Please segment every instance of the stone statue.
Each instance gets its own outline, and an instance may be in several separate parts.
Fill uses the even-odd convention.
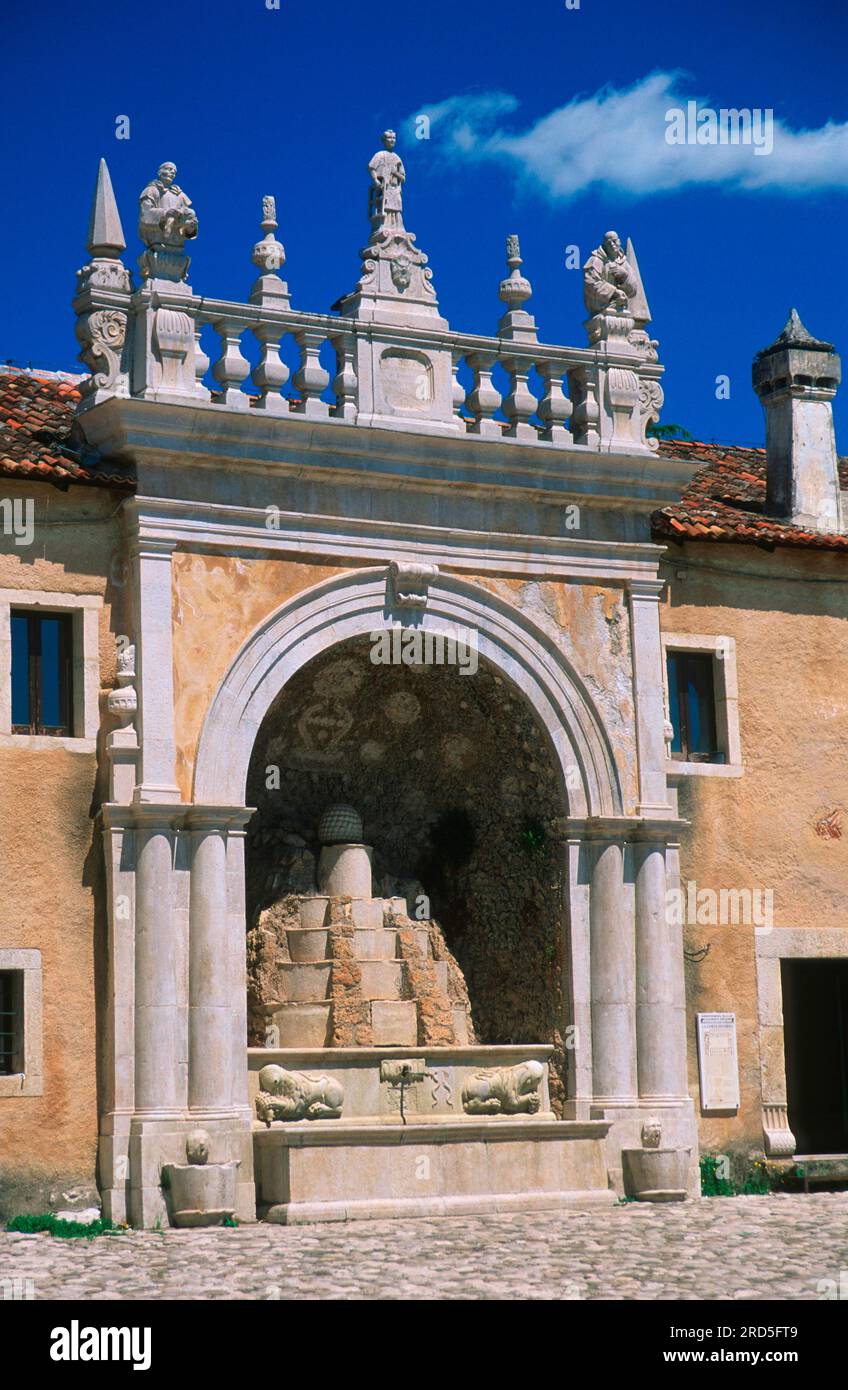
[[[465,1083],[462,1093],[463,1108],[467,1114],[497,1114],[538,1113],[541,1103],[540,1089],[545,1071],[544,1065],[538,1061],[532,1060],[514,1066],[480,1071],[472,1075]]]
[[[374,155],[368,166],[372,181],[369,198],[369,217],[374,221],[381,221],[385,226],[402,228],[402,185],[406,177],[403,162],[395,152],[396,136],[394,130],[387,130],[382,137],[384,148]]]
[[[193,239],[198,234],[198,221],[190,200],[174,181],[177,166],[167,161],[159,167],[157,178],[143,189],[140,198],[139,237],[148,247],[164,246],[181,250],[186,239]]]
[[[275,1064],[268,1064],[259,1071],[260,1091],[256,1098],[257,1117],[269,1127],[274,1120],[289,1121],[340,1118],[344,1099],[344,1090],[339,1082],[325,1075],[311,1077],[303,1073],[288,1071]]]
[[[624,253],[618,233],[609,230],[605,235],[601,246],[593,251],[584,267],[584,298],[587,311],[591,314],[609,312],[617,313],[626,312],[629,300],[633,299],[639,287],[638,279]]]

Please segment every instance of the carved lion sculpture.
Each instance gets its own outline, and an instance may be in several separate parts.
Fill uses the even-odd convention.
[[[325,1075],[314,1077],[298,1072],[288,1071],[277,1065],[269,1064],[259,1071],[260,1091],[256,1098],[256,1114],[269,1128],[273,1121],[295,1121],[303,1119],[328,1119],[340,1117],[344,1100],[344,1090],[339,1082]]]
[[[538,1061],[532,1060],[515,1066],[477,1072],[468,1079],[463,1088],[462,1101],[465,1112],[469,1114],[497,1114],[538,1113],[541,1103],[540,1089],[545,1070],[544,1065]]]

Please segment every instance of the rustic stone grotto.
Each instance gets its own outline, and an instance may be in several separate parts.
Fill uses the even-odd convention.
[[[558,806],[556,776],[546,739],[525,702],[490,668],[466,680],[455,667],[384,666],[372,663],[368,638],[348,642],[306,665],[281,692],[260,728],[248,775],[248,802],[258,808],[247,833],[248,919],[277,932],[295,909],[290,896],[316,891],[317,827],[325,806],[348,801],[362,812],[365,840],[373,847],[374,888],[385,898],[403,897],[409,918],[425,925],[456,959],[471,997],[470,1039],[485,1043],[552,1042],[551,1107],[561,1115],[563,1098],[561,871],[555,850]],[[251,934],[248,956],[252,1043],[265,1040],[259,1001],[270,986],[258,977],[269,970],[267,956],[258,954]]]

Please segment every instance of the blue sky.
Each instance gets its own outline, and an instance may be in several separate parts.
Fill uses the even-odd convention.
[[[386,125],[395,126],[406,167],[405,220],[430,258],[442,312],[460,331],[493,332],[502,308],[497,296],[505,234],[518,231],[542,340],[584,345],[581,274],[565,267],[567,245],[586,257],[610,226],[634,240],[666,371],[664,420],[682,422],[696,437],[762,443],[762,411],[749,385],[752,353],[775,338],[793,304],[812,333],[848,353],[848,281],[845,270],[848,158],[847,9],[843,0],[806,0],[800,3],[584,0],[573,10],[562,0],[421,0],[414,5],[360,5],[331,0],[216,0],[184,5],[118,0],[109,6],[48,0],[36,7],[14,6],[4,17],[2,174],[6,197],[0,233],[4,269],[0,361],[76,370],[72,299],[75,270],[85,261],[85,233],[98,158],[109,162],[134,268],[137,195],[163,159],[173,159],[201,218],[190,279],[196,293],[244,299],[257,272],[250,262],[264,193],[275,193],[294,307],[323,311],[354,285],[367,232],[367,164]],[[665,141],[664,111],[691,99],[704,106],[773,110],[773,150],[671,147]],[[848,384],[835,403],[839,451],[848,454]],[[411,123],[419,114],[431,114],[430,140],[416,140]],[[716,399],[716,376],[730,377],[730,399]],[[129,116],[130,139],[116,139],[117,117]]]

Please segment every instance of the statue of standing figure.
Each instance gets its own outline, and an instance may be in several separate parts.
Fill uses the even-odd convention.
[[[617,313],[626,312],[629,300],[633,299],[639,287],[638,279],[624,253],[619,236],[615,231],[609,231],[605,235],[601,246],[593,251],[584,267],[584,298],[587,311],[591,314],[610,312]]]
[[[387,130],[382,137],[384,148],[375,154],[368,165],[372,180],[369,196],[369,216],[372,221],[378,221],[387,227],[402,227],[402,185],[406,177],[403,162],[395,152],[396,136],[394,130]]]
[[[198,234],[198,220],[190,199],[174,181],[177,170],[173,163],[167,161],[159,167],[157,177],[144,188],[140,196],[139,237],[148,247],[164,246],[182,250],[185,239],[193,239]]]

